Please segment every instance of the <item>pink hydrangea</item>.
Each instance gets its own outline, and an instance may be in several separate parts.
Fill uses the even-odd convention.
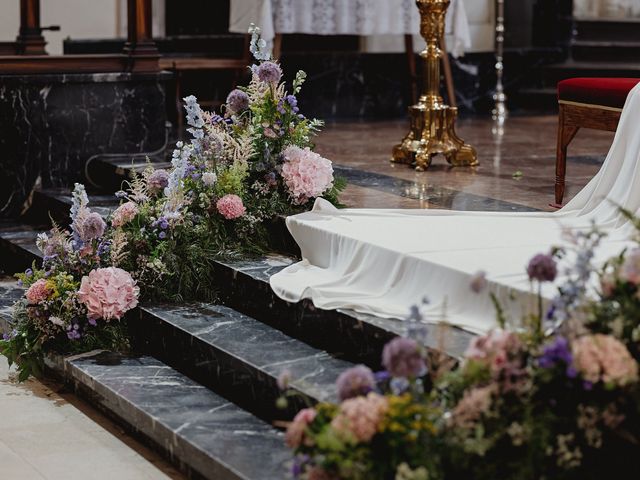
[[[225,219],[230,220],[236,219],[241,217],[245,214],[246,210],[240,197],[236,195],[228,194],[219,199],[216,204],[216,207],[218,211]]]
[[[129,201],[119,206],[113,213],[111,222],[113,227],[119,228],[125,225],[133,220],[139,212],[138,206],[133,202]]]
[[[37,304],[47,299],[51,295],[52,291],[45,279],[39,279],[33,284],[29,287],[26,293],[26,298],[30,304]]]
[[[508,332],[503,330],[494,330],[484,336],[475,337],[470,343],[464,355],[466,359],[484,363],[488,366],[494,378],[501,378],[506,382],[502,387],[508,390],[517,389],[525,385],[514,385],[509,382],[516,379],[525,380],[525,370],[523,367],[522,353],[524,346],[518,335],[512,332]]]
[[[284,152],[285,161],[282,167],[282,175],[288,192],[292,200],[296,204],[304,204],[309,200],[320,196],[330,188],[334,182],[332,163],[328,160],[313,152],[308,148],[303,149],[295,146],[289,146]]]
[[[640,284],[640,248],[635,248],[626,254],[625,258],[620,270],[619,275],[620,279],[637,285]]]
[[[82,278],[81,284],[78,294],[79,300],[88,308],[88,315],[90,319],[117,320],[122,318],[126,312],[135,307],[138,303],[139,289],[129,273],[119,268],[109,267],[94,270]]]
[[[602,382],[616,386],[623,386],[638,381],[638,365],[629,352],[625,345],[612,336],[601,334],[582,336],[572,343],[572,349],[575,367],[586,381],[593,383]]]
[[[305,432],[309,425],[315,420],[317,413],[315,409],[311,408],[307,408],[300,411],[289,425],[285,437],[286,444],[291,448],[297,448],[302,444],[305,439]]]
[[[357,397],[344,401],[340,406],[340,411],[332,421],[331,425],[335,432],[348,439],[358,442],[369,442],[376,434],[385,415],[388,410],[388,401],[385,397],[373,392],[364,397]]]

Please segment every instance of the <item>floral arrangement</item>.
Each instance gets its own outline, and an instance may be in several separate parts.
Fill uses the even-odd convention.
[[[427,331],[420,323],[419,307],[413,308],[409,338],[396,338],[384,348],[381,373],[361,365],[344,372],[336,381],[341,404],[322,403],[301,411],[289,425],[285,441],[294,452],[293,477],[304,479],[375,479],[424,480],[460,478],[487,479],[576,479],[637,478],[640,465],[640,248],[625,252],[597,270],[591,262],[602,235],[596,231],[569,235],[575,251],[557,250],[534,257],[526,268],[533,285],[554,281],[560,269],[559,259],[576,258],[563,273],[566,279],[547,309],[541,297],[537,311],[511,328],[499,308],[500,328],[472,340],[459,364],[421,347]],[[469,288],[478,294],[488,294],[486,275],[482,271],[474,277]],[[597,277],[601,286],[597,295],[588,291]]]
[[[0,352],[8,358],[10,364],[17,363],[20,371],[19,379],[24,381],[30,374],[40,374],[46,351],[64,354],[85,352],[98,348],[107,348],[121,351],[129,348],[126,325],[120,321],[128,311],[138,304],[139,288],[130,274],[124,270],[111,266],[106,223],[98,214],[90,210],[86,193],[83,185],[76,185],[71,212],[71,232],[56,227],[48,234],[39,234],[36,245],[44,256],[42,268],[33,268],[18,276],[26,291],[24,297],[14,305],[14,331],[5,334],[0,343]]]
[[[0,352],[19,365],[22,379],[39,372],[45,352],[76,353],[98,348],[121,350],[128,348],[126,330],[120,321],[126,312],[137,305],[138,297],[180,300],[191,298],[211,301],[216,295],[214,262],[221,258],[260,253],[269,249],[268,225],[278,216],[297,213],[308,208],[315,198],[322,196],[335,204],[346,182],[334,176],[331,162],[312,151],[312,137],[318,132],[323,122],[308,119],[300,113],[296,96],[305,81],[305,72],[297,72],[290,94],[285,88],[280,65],[271,60],[258,29],[252,26],[251,49],[258,63],[251,68],[252,79],[248,86],[231,91],[220,115],[203,111],[193,95],[184,99],[191,140],[187,143],[178,142],[172,156],[172,170],[156,170],[151,166],[128,182],[125,189],[116,193],[122,202],[106,221],[90,210],[85,188],[77,184],[73,196],[71,232],[55,227],[50,235],[42,234],[37,243],[44,256],[43,268],[34,268],[18,276],[28,290],[15,307],[16,329],[0,342]]]

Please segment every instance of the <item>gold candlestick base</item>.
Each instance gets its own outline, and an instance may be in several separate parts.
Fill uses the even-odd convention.
[[[446,12],[451,0],[416,0],[421,16],[421,33],[427,43],[427,47],[420,54],[425,63],[425,92],[420,98],[418,104],[409,108],[411,130],[399,145],[394,146],[392,162],[412,165],[419,171],[424,171],[430,166],[433,157],[438,154],[443,154],[452,166],[477,166],[478,162],[476,150],[458,137],[455,131],[455,126],[458,110],[445,104],[440,94],[440,64],[443,53],[440,48],[440,39],[443,38]]]

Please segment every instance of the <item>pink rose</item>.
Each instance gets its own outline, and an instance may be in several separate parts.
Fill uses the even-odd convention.
[[[305,432],[309,425],[314,421],[317,414],[316,410],[312,408],[307,408],[300,411],[289,425],[285,437],[286,444],[291,448],[298,448],[303,442],[305,436]]]
[[[241,217],[245,214],[246,210],[244,206],[241,198],[236,195],[230,194],[224,196],[217,201],[216,206],[218,211],[225,219],[230,220],[236,219]]]
[[[110,267],[93,270],[88,275],[82,278],[81,284],[78,294],[79,299],[87,308],[89,318],[96,320],[101,319],[108,321],[113,319],[120,320],[126,312],[137,306],[138,302],[139,289],[129,273],[119,268]]]
[[[292,200],[296,204],[303,204],[313,198],[319,197],[331,187],[334,181],[332,163],[328,160],[313,152],[308,148],[302,149],[295,146],[289,146],[284,152],[285,162],[282,167],[282,176],[288,192]]]

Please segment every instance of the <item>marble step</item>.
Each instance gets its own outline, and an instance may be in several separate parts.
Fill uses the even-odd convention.
[[[179,467],[196,477],[214,480],[280,480],[286,477],[286,464],[291,455],[285,446],[282,432],[151,356],[131,358],[108,352],[101,352],[66,358],[53,367],[76,392],[120,423],[130,432],[153,446]]]
[[[192,303],[180,305],[144,305],[139,308],[135,318],[130,321],[136,340],[136,350],[157,358],[265,420],[290,419],[298,411],[311,403],[337,399],[335,382],[340,373],[354,365],[297,340],[265,324],[225,306],[203,303]],[[291,373],[291,386],[300,396],[290,398],[288,409],[284,411],[276,408],[276,402],[281,393],[277,385],[278,376],[285,370]]]
[[[36,247],[36,237],[39,232],[47,229],[45,228],[39,228],[17,223],[0,222],[0,272],[10,275],[26,270],[35,262],[37,263],[41,261],[41,255],[39,251]]]

